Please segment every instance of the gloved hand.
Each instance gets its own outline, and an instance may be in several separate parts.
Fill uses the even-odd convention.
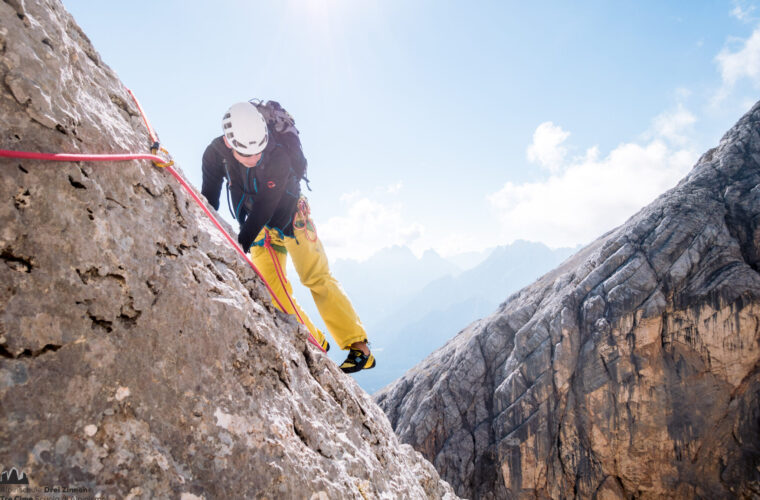
[[[241,228],[241,230],[238,236],[238,242],[243,250],[246,254],[248,253],[256,235],[252,234],[248,231],[245,230],[245,228]]]

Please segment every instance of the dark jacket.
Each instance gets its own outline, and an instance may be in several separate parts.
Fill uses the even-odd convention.
[[[280,144],[277,140],[270,140],[262,155],[260,162],[254,168],[247,168],[237,161],[228,147],[224,143],[221,135],[210,142],[203,155],[202,162],[203,181],[202,193],[213,207],[218,210],[223,180],[227,180],[230,191],[230,199],[235,216],[240,224],[238,242],[247,253],[257,235],[265,225],[283,232],[287,236],[294,236],[292,223],[300,193],[300,173],[304,172],[306,162],[299,144],[295,145]]]

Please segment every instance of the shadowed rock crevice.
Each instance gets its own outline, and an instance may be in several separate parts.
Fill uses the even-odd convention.
[[[198,247],[192,247],[182,243],[176,246],[170,245],[163,241],[156,242],[157,249],[155,255],[158,257],[173,259],[175,259],[180,256],[184,255],[187,251]]]
[[[35,358],[50,352],[56,352],[63,346],[59,345],[48,344],[38,350],[33,351],[26,349],[19,354],[15,355],[6,349],[6,345],[0,345],[0,357],[8,359],[12,359]]]
[[[0,253],[0,259],[12,270],[23,273],[31,273],[34,267],[34,262],[32,258],[18,255],[10,248],[5,248]]]
[[[110,334],[113,330],[113,322],[96,316],[88,311],[87,316],[92,324],[92,330],[100,329]]]
[[[29,189],[24,189],[26,190],[19,189],[14,199],[14,207],[18,210],[28,207],[30,204],[30,197],[31,197]]]
[[[29,22],[27,18],[26,19],[26,14],[22,0],[4,0],[4,2],[13,8],[15,12],[17,18],[23,22],[27,28],[29,26]]]
[[[727,206],[727,213],[725,219],[726,225],[731,235],[735,238],[738,243],[745,262],[756,272],[760,273],[760,241],[760,218],[757,214],[751,215],[747,212],[746,208],[736,203]],[[751,192],[747,195],[754,195],[755,204],[760,196],[760,178],[758,178],[753,189],[754,193]]]
[[[94,281],[105,280],[112,280],[118,283],[123,290],[126,286],[126,281],[124,276],[116,273],[109,273],[101,275],[100,270],[95,267],[91,267],[86,270],[75,269],[76,274],[78,275],[83,284],[87,285]]]
[[[128,117],[135,117],[139,116],[138,112],[122,98],[118,95],[114,94],[109,94],[109,97],[112,103],[116,105],[120,109],[126,113]]]
[[[85,185],[73,179],[71,175],[68,178],[70,184],[76,189],[86,189]]]
[[[687,178],[616,229],[609,232],[533,284],[510,297],[492,316],[473,324],[376,397],[402,439],[424,453],[462,496],[476,498],[560,498],[705,497],[714,498],[753,497],[760,484],[760,435],[757,428],[760,387],[760,275],[757,271],[760,252],[760,103],[723,137],[719,146],[704,154]],[[489,415],[492,433],[471,449],[472,425],[478,414]],[[499,333],[502,348],[486,349],[484,341],[498,323],[511,326]],[[457,419],[445,419],[455,407]],[[472,463],[490,470],[467,469]]]
[[[134,190],[137,194],[141,191],[142,191],[154,198],[158,198],[162,194],[160,193],[154,193],[151,189],[151,188],[140,183],[138,183],[138,184],[134,186]]]

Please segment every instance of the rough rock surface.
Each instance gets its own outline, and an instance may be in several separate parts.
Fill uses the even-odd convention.
[[[170,175],[146,162],[72,164],[0,159],[0,469],[24,471],[33,487],[87,488],[89,494],[113,498],[454,498],[452,489],[420,454],[397,440],[385,415],[354,382],[307,342],[305,330],[271,308],[262,284],[226,243]],[[148,136],[129,94],[58,1],[0,1],[0,148],[44,152],[147,152]]]
[[[509,298],[493,315],[473,324],[376,397],[402,439],[424,453],[461,496],[479,498],[760,498],[760,186],[760,102],[725,135],[718,147],[707,152],[683,181],[614,231],[608,233],[532,285]]]

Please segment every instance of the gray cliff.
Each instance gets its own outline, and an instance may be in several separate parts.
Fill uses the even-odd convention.
[[[760,498],[760,213],[760,102],[725,135],[718,147],[705,153],[685,179],[614,231],[603,236],[532,285],[509,297],[493,315],[474,323],[376,397],[402,439],[423,453],[462,497],[479,498]]]
[[[272,308],[263,285],[169,174],[145,161],[113,163],[55,163],[0,158],[0,469],[25,473],[32,487],[85,488],[83,497],[138,498],[454,498],[452,490],[422,456],[396,438],[385,415],[359,387],[307,341],[305,330]],[[146,129],[125,89],[58,0],[0,2],[0,149],[76,153],[148,152]]]

